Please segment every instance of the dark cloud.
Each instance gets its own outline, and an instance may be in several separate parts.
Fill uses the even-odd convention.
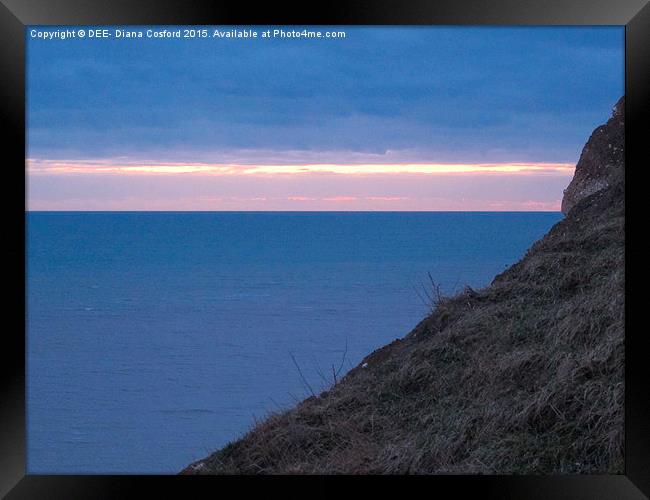
[[[188,161],[220,151],[251,149],[367,152],[380,153],[389,150],[418,151],[423,161],[574,161],[592,128],[606,119],[613,104],[623,92],[623,27],[531,28],[416,28],[346,28],[347,38],[334,40],[130,40],[126,39],[45,41],[28,37],[28,136],[30,157],[167,157],[184,150]]]

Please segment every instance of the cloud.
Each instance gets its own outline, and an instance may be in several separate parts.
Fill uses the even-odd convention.
[[[188,162],[215,152],[246,149],[314,153],[327,151],[378,154],[390,150],[418,150],[425,161],[504,161],[515,156],[517,161],[575,161],[585,138],[623,92],[623,29],[619,27],[577,28],[504,28],[459,27],[367,28],[350,27],[344,40],[252,40],[218,43],[213,40],[85,40],[71,39],[59,44],[28,37],[28,139],[30,156],[48,157],[169,156],[182,149]]]

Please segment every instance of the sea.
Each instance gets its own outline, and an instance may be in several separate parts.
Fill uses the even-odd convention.
[[[528,247],[562,218],[560,213],[534,212],[26,212],[26,276],[27,468],[29,474],[172,474],[246,433],[256,422],[330,386],[372,351],[408,333],[431,309],[432,280],[448,295],[466,287],[486,287],[494,276],[523,257]]]

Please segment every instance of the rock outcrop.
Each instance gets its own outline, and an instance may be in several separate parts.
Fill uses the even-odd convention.
[[[622,97],[613,108],[613,114],[607,123],[595,129],[584,148],[578,161],[573,179],[564,192],[561,209],[565,215],[581,200],[605,188],[623,180],[625,151],[624,136],[624,97]]]

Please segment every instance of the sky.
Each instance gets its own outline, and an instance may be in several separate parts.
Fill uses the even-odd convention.
[[[310,32],[344,32],[344,36],[313,38],[262,35],[279,27],[248,27],[258,38],[224,38],[233,27],[206,27],[206,38],[152,37],[164,29],[173,32],[183,27],[105,27],[107,38],[90,37],[96,27],[73,27],[65,38],[66,27],[27,27],[27,210],[362,210],[559,211],[563,189],[569,184],[580,152],[593,129],[607,120],[616,101],[624,94],[624,30],[618,27],[306,27]],[[143,38],[117,37],[125,31],[141,33]],[[286,33],[304,28],[284,27]]]

